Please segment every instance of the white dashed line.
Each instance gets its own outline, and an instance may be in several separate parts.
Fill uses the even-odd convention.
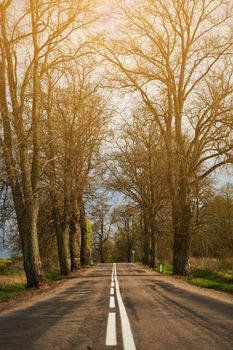
[[[117,345],[116,330],[116,314],[111,312],[108,315],[107,329],[106,336],[106,340],[105,342],[106,346],[115,346]]]
[[[114,295],[114,288],[112,286],[110,290],[110,295]]]
[[[110,308],[115,308],[115,297],[114,296],[110,296],[110,300],[109,305]]]

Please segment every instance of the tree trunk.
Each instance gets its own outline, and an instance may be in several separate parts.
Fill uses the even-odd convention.
[[[63,229],[61,221],[60,216],[59,208],[55,205],[53,205],[52,214],[53,212],[53,220],[56,234],[58,250],[59,264],[60,268],[60,272],[62,276],[67,276],[70,272],[68,260],[67,242],[67,238]]]
[[[151,241],[150,258],[150,262],[149,266],[152,268],[155,268],[156,267],[157,255],[157,246],[156,233],[154,229],[155,228],[152,228],[151,235]]]
[[[158,232],[157,228],[156,219],[155,218],[156,214],[152,211],[150,217],[150,237],[151,241],[150,258],[150,266],[151,268],[155,268],[157,263],[157,248]]]
[[[191,239],[191,221],[192,217],[191,208],[190,191],[188,186],[185,180],[181,180],[179,187],[178,198],[173,199],[173,228],[174,232],[173,253],[173,273],[176,275],[186,275],[188,272],[188,262],[189,254]]]
[[[2,31],[4,35],[4,48],[1,46],[2,61],[0,63],[0,108],[3,124],[4,141],[3,146],[4,161],[5,161],[7,173],[12,192],[17,221],[22,247],[24,266],[27,282],[27,287],[38,287],[42,279],[42,271],[39,250],[37,231],[38,212],[39,208],[38,193],[33,194],[31,183],[30,169],[28,155],[28,149],[23,136],[22,119],[18,112],[19,110],[15,96],[16,90],[12,70],[12,63],[9,42],[6,36],[5,21],[5,13],[2,18]],[[12,133],[10,119],[7,106],[6,89],[6,59],[8,64],[8,69],[7,74],[10,87],[10,93],[13,104],[13,115],[16,122],[15,127],[15,131],[17,135],[19,144],[18,149],[20,156],[20,166],[22,178],[20,182],[19,173],[13,153],[12,140]]]
[[[71,267],[71,271],[73,271],[77,270],[80,266],[80,261],[79,242],[79,226],[77,220],[75,220],[75,217],[72,217],[70,221],[70,251]]]
[[[100,231],[101,229],[100,236],[100,257],[101,263],[104,263],[105,262],[104,255],[103,247],[104,239],[104,218],[103,213],[101,213],[100,222]]]
[[[128,245],[127,250],[127,262],[130,263],[131,263],[131,245]]]
[[[22,241],[24,257],[24,265],[27,281],[27,287],[29,288],[34,287],[38,287],[42,279],[42,270],[39,252],[38,238],[37,233],[37,228],[39,205],[39,201],[29,201],[26,205],[24,212],[23,218],[19,227],[21,237],[23,238]]]
[[[81,245],[80,258],[81,264],[82,266],[90,264],[89,263],[89,259],[87,249],[87,236],[86,223],[86,219],[85,208],[82,198],[80,201],[80,220],[81,238]]]
[[[54,134],[51,103],[52,97],[51,77],[48,75],[47,106],[48,134],[47,132],[48,140],[48,155],[51,160],[49,168],[48,166],[49,174],[50,194],[50,198],[52,209],[53,222],[56,235],[60,273],[63,276],[67,276],[70,272],[68,256],[68,240],[69,238],[67,230],[67,222],[63,226],[61,216],[61,211],[59,207],[59,201],[57,185],[57,175],[55,158],[56,156],[56,147],[54,142],[56,138]]]
[[[143,264],[145,265],[149,265],[150,257],[150,245],[148,221],[147,215],[144,212],[143,217],[142,229],[143,237]]]
[[[100,259],[101,263],[104,263],[105,262],[103,250],[103,243],[101,242],[99,251],[100,253]]]

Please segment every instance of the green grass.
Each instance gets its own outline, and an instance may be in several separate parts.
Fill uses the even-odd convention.
[[[13,261],[9,259],[0,259],[0,302],[4,302],[7,301],[14,296],[19,293],[25,290],[26,288],[26,283],[24,271],[23,272],[22,262],[17,261]]]
[[[1,285],[0,283],[0,302],[4,302],[9,300],[11,298],[17,294],[26,290],[26,284],[24,283],[18,283],[20,284],[5,285]]]
[[[222,269],[216,272],[210,270],[206,268],[192,268],[190,274],[183,279],[192,284],[203,288],[207,288],[225,292],[233,293],[233,275],[228,266],[228,269]],[[173,271],[171,266],[163,264],[163,268],[162,275],[172,275]],[[159,263],[155,270],[160,273],[159,267]]]
[[[15,275],[20,275],[24,273],[22,263],[18,262],[13,262],[12,260],[8,259],[0,259],[0,275],[8,276]]]
[[[48,283],[51,282],[56,281],[61,279],[61,276],[59,270],[53,270],[49,272],[46,272],[44,275],[44,281]]]
[[[170,265],[162,264],[162,270],[162,274],[167,275],[172,275],[173,271],[172,267]],[[156,269],[155,267],[155,271],[156,271],[161,273],[160,270],[160,264],[157,264]]]
[[[187,281],[192,284],[198,286],[205,288],[214,289],[220,291],[228,292],[233,293],[233,279],[230,275],[230,278],[220,271],[218,272],[214,272],[208,269],[198,268],[194,268],[196,269],[192,269],[190,274],[187,278]]]
[[[3,263],[4,266],[4,264],[12,262],[12,260],[10,259],[4,259],[0,258],[0,267]]]
[[[17,295],[17,294],[26,290],[26,281],[25,274],[23,269],[22,262],[18,261],[13,261],[4,259],[0,259],[0,302],[5,302]],[[60,274],[59,270],[54,270],[45,273],[43,281],[46,283],[51,283],[60,279]]]

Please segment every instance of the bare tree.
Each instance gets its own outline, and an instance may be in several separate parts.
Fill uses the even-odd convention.
[[[97,50],[109,62],[111,69],[107,75],[108,85],[129,91],[136,94],[153,115],[164,141],[166,153],[168,178],[172,204],[174,241],[173,258],[174,274],[185,274],[188,260],[191,236],[191,223],[192,219],[191,196],[195,184],[219,167],[232,162],[232,126],[229,122],[232,117],[232,47],[233,41],[230,23],[233,11],[230,2],[223,0],[173,0],[168,3],[166,0],[148,0],[139,2],[134,8],[125,8],[124,13],[127,32],[123,33],[120,40],[114,40],[101,45]]]
[[[101,196],[94,202],[94,207],[92,211],[93,221],[94,219],[93,229],[93,233],[94,247],[99,253],[100,258],[100,262],[102,263],[106,262],[105,260],[104,247],[105,243],[109,240],[110,236],[112,223],[110,217],[109,213],[110,209],[110,205],[108,205],[105,198]]]
[[[0,43],[0,96],[1,114],[3,129],[3,137],[2,142],[8,178],[12,191],[24,258],[24,266],[27,278],[27,287],[39,286],[42,276],[42,272],[38,244],[37,225],[39,205],[39,198],[40,178],[42,170],[41,161],[41,112],[40,99],[41,83],[45,74],[51,66],[55,66],[76,55],[75,44],[72,51],[67,49],[73,40],[72,33],[78,29],[82,30],[95,20],[96,16],[92,11],[93,5],[91,1],[84,2],[78,1],[68,1],[62,0],[54,2],[37,0],[28,2],[15,9],[16,2],[12,0],[5,0],[0,2],[0,20],[1,24]]]
[[[155,266],[157,257],[158,223],[158,215],[167,200],[165,163],[162,158],[163,152],[161,138],[158,132],[158,129],[152,115],[145,109],[140,109],[135,112],[131,121],[127,122],[122,126],[123,130],[121,138],[118,142],[118,149],[112,153],[109,164],[110,176],[107,180],[108,186],[123,193],[139,205],[141,211],[142,223],[142,233],[144,242],[143,253],[143,262],[153,267]]]
[[[136,245],[138,233],[138,222],[139,218],[138,215],[138,211],[133,207],[129,205],[121,205],[113,209],[112,216],[112,224],[115,225],[117,229],[115,234],[116,236],[115,241],[117,242],[114,244],[121,242],[122,246],[121,245],[122,250],[121,255],[123,257],[125,252],[126,261],[130,263],[132,255],[132,250],[136,248]]]
[[[87,239],[85,205],[85,195],[95,171],[104,134],[107,134],[107,125],[109,118],[109,113],[106,108],[106,102],[99,89],[99,83],[94,77],[95,64],[91,59],[86,57],[81,63],[70,62],[61,75],[60,70],[51,70],[47,77],[48,80],[44,90],[43,102],[45,113],[46,136],[44,144],[45,158],[50,160],[46,165],[47,173],[47,179],[49,184],[50,198],[53,210],[53,217],[57,239],[61,273],[64,275],[69,273],[68,245],[70,249],[71,270],[77,269],[80,261],[82,265],[88,264],[89,256],[87,245]],[[58,79],[60,83],[58,88]]]

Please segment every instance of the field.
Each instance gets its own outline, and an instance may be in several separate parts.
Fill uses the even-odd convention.
[[[17,294],[26,290],[26,279],[25,274],[23,268],[22,261],[19,259],[13,261],[8,259],[0,259],[0,302],[4,302],[17,295]],[[58,270],[54,270],[46,273],[45,274],[44,282],[47,283],[60,279],[60,275]]]
[[[16,261],[14,262],[10,260],[6,259],[0,259],[0,302],[3,302],[8,300],[20,292],[24,291],[26,288],[26,282],[25,275],[23,271],[22,263],[20,261]]]

